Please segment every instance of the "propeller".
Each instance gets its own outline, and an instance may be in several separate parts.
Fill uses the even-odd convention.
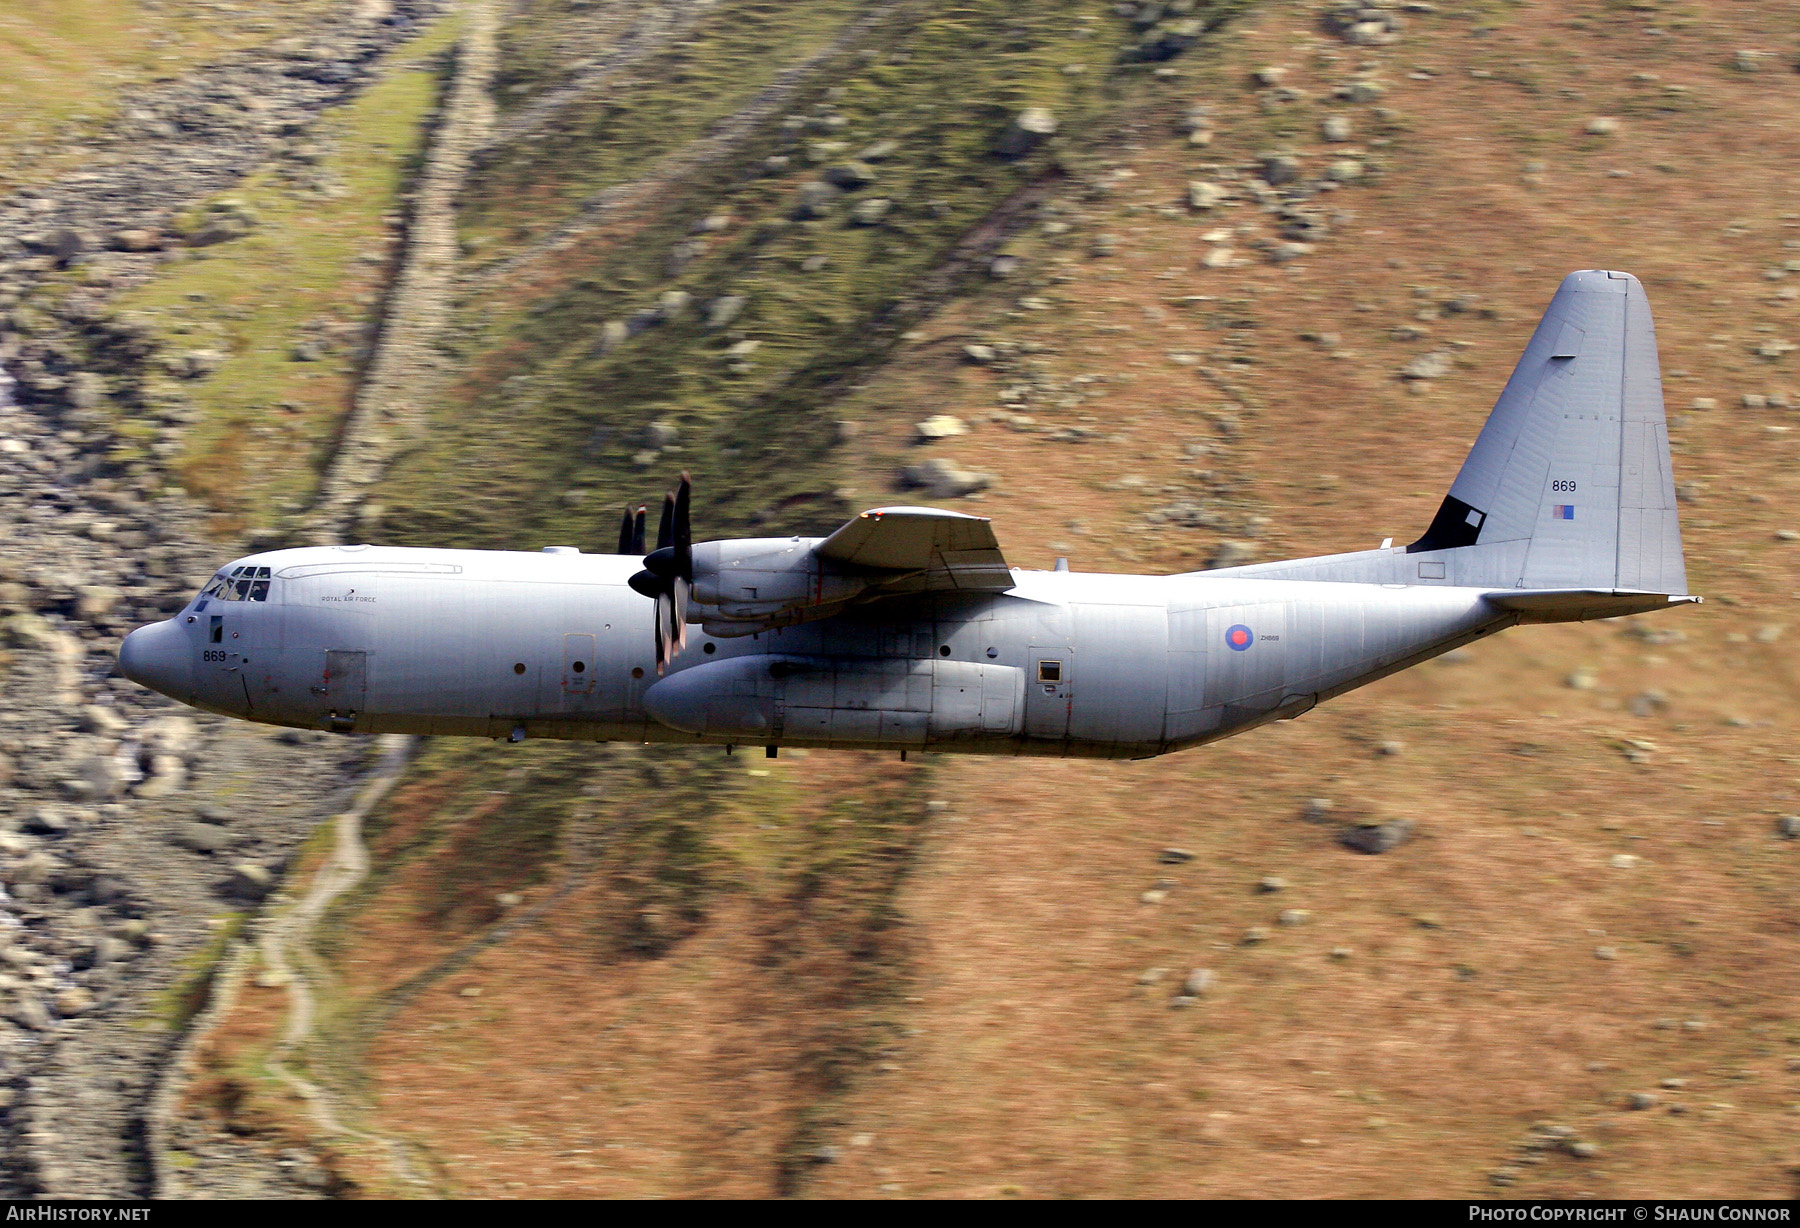
[[[693,579],[692,542],[690,515],[691,479],[684,471],[676,490],[666,494],[659,523],[655,550],[644,557],[644,569],[630,577],[629,584],[635,591],[656,601],[655,640],[657,673],[661,675],[668,663],[686,644],[686,616]],[[621,525],[620,544],[625,545],[629,528],[632,553],[643,549],[645,508],[641,507]]]
[[[620,528],[617,553],[621,555],[637,554],[644,554],[645,537],[646,505],[639,505],[634,512],[628,504],[625,509]]]

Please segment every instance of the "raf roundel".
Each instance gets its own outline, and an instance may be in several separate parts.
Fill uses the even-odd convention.
[[[1230,627],[1225,634],[1225,641],[1232,650],[1241,652],[1250,648],[1255,641],[1255,636],[1251,629],[1246,626],[1240,624]]]

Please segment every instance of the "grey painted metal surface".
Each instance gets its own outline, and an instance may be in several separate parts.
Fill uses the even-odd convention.
[[[1317,703],[1510,625],[1640,613],[1688,601],[1648,304],[1635,278],[1587,271],[1566,278],[1426,535],[1411,546],[1163,577],[1009,569],[985,519],[931,509],[889,508],[863,514],[827,539],[778,538],[702,543],[666,566],[692,569],[694,636],[658,676],[654,603],[627,584],[643,563],[634,556],[336,546],[273,551],[238,559],[176,618],[133,632],[120,655],[126,675],[194,706],[271,724],[365,732],[860,748],[1130,758],[1175,751],[1308,711]]]

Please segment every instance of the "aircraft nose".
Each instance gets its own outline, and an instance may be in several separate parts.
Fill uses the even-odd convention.
[[[139,684],[184,702],[191,700],[193,690],[191,657],[185,637],[173,621],[164,621],[138,628],[125,637],[119,652],[119,669],[124,676]]]

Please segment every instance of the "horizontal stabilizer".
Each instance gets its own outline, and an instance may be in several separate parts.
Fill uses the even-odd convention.
[[[1522,614],[1524,622],[1553,622],[1594,620],[1648,612],[1681,604],[1698,603],[1703,599],[1690,595],[1672,595],[1631,590],[1581,589],[1559,590],[1504,590],[1485,593],[1482,598],[1492,606]]]

